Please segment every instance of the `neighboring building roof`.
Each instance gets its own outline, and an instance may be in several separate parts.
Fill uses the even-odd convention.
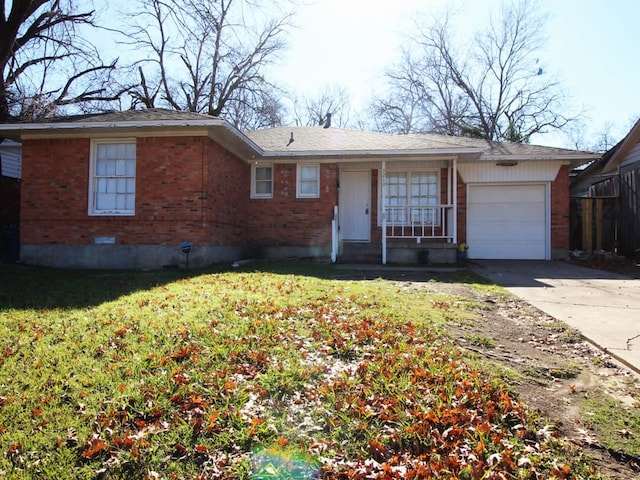
[[[627,134],[624,139],[620,141],[617,145],[612,148],[605,153],[602,158],[602,173],[611,172],[617,168],[624,159],[627,154],[640,142],[640,120],[638,120]]]
[[[571,191],[573,196],[589,196],[591,186],[617,175],[617,168],[624,162],[637,146],[640,141],[640,120],[638,120],[624,138],[606,152],[598,159],[582,170],[576,173],[571,180]]]

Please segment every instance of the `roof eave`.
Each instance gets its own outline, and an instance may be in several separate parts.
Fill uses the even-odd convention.
[[[64,122],[34,123],[22,123],[4,124],[0,125],[0,134],[11,133],[18,134],[43,133],[55,131],[68,131],[75,130],[115,128],[120,129],[145,128],[178,127],[202,127],[223,125],[227,123],[224,120],[216,118],[196,120],[166,120],[120,121],[86,121]]]
[[[224,139],[223,145],[231,150],[234,154],[248,162],[264,155],[263,149],[252,140],[239,130],[228,122],[221,120],[221,125],[214,127],[216,135],[211,135],[215,132],[211,132],[210,137],[215,140]]]
[[[98,134],[106,134],[135,136],[141,133],[150,134],[164,130],[168,131],[173,129],[177,131],[192,130],[199,130],[224,146],[244,160],[249,161],[256,156],[261,156],[264,151],[254,142],[232,125],[222,119],[212,118],[213,119],[195,120],[136,121],[112,122],[83,122],[24,124],[8,124],[0,125],[0,136],[12,140],[19,141],[30,138],[73,137],[82,132],[87,136]]]
[[[539,161],[566,161],[573,165],[580,165],[586,162],[595,160],[601,157],[601,155],[596,153],[574,153],[570,154],[526,155],[498,154],[500,155],[482,155],[479,160],[485,162],[496,161]]]
[[[264,151],[263,156],[264,159],[280,159],[303,158],[362,158],[423,157],[446,157],[450,158],[462,155],[480,155],[483,151],[480,149],[464,148],[466,149],[387,149],[365,150],[311,150],[289,151]]]

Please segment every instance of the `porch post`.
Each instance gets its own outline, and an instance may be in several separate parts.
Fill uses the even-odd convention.
[[[453,208],[448,207],[453,205],[453,159],[450,160],[450,165],[447,169],[447,196],[446,203],[447,207],[444,214],[442,215],[443,223],[446,218],[446,224],[447,226],[445,230],[443,225],[443,234],[447,237],[446,239],[447,243],[453,243],[452,234],[452,225],[454,217]]]
[[[454,156],[452,166],[452,184],[453,206],[453,211],[452,234],[452,240],[454,244],[458,244],[457,235],[457,187],[458,189],[457,180],[457,157]]]
[[[331,262],[336,263],[338,255],[338,208],[337,204],[334,208],[334,215],[331,224],[332,228],[331,243]]]
[[[387,256],[387,250],[386,246],[387,238],[386,213],[385,205],[386,201],[385,196],[386,174],[386,161],[383,160],[381,166],[381,195],[380,193],[381,203],[380,210],[382,218],[381,224],[382,230],[382,264],[386,266]]]

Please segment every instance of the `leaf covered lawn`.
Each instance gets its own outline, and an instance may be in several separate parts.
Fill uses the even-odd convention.
[[[18,479],[54,478],[147,479],[283,478],[370,479],[440,478],[480,479],[599,478],[584,458],[571,456],[553,435],[553,430],[527,411],[496,374],[478,369],[448,341],[444,333],[447,320],[474,316],[472,303],[452,297],[408,291],[392,280],[342,281],[315,275],[311,264],[306,275],[263,271],[204,272],[114,272],[110,273],[20,269],[0,271],[0,476]]]

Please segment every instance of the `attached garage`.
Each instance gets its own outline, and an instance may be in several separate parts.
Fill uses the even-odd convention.
[[[468,185],[467,204],[467,241],[469,246],[468,257],[479,259],[527,259],[544,260],[550,257],[547,183],[543,184],[484,184]]]

